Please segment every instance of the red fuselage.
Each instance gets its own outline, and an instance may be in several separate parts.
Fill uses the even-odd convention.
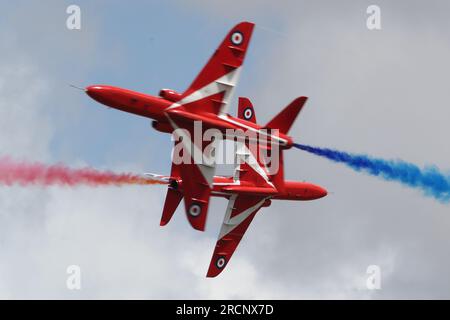
[[[290,200],[305,201],[318,199],[326,196],[327,192],[325,189],[317,185],[307,182],[285,181],[284,190],[278,190],[274,188],[260,187],[248,182],[240,182],[237,185],[233,178],[234,177],[219,176],[215,176],[213,185],[212,194],[214,196],[227,198],[236,193],[243,195],[269,197],[275,200]],[[183,193],[183,184],[181,180],[172,179],[170,184],[171,188],[178,190]]]
[[[86,93],[95,100],[109,107],[135,114],[155,120],[153,127],[157,130],[163,132],[171,133],[173,129],[168,122],[167,115],[172,118],[190,122],[197,121],[201,121],[204,128],[214,128],[220,130],[225,135],[227,129],[244,131],[248,130],[267,137],[267,141],[276,140],[279,144],[281,148],[286,149],[292,147],[293,142],[292,138],[280,132],[275,135],[268,134],[264,128],[254,123],[228,115],[218,115],[206,112],[202,113],[195,113],[189,112],[181,105],[176,108],[169,108],[177,103],[163,98],[132,91],[127,89],[104,85],[94,85],[86,88]]]

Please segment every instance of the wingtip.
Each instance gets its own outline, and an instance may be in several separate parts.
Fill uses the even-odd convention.
[[[206,275],[206,278],[213,278],[217,276],[218,275],[211,272],[209,270]]]
[[[195,219],[199,217],[192,217],[188,214],[187,213],[188,220],[193,229],[200,232],[204,232],[205,231],[206,221],[197,221],[197,219]]]
[[[214,266],[215,265],[211,265],[208,270],[207,275],[206,273],[206,278],[214,278],[218,276],[222,271],[224,269],[219,269]]]
[[[206,278],[213,278],[217,277],[218,274],[213,274],[211,273],[210,275],[209,271],[206,276]]]
[[[197,225],[191,224],[194,229],[200,232],[204,232],[205,230],[205,226],[203,225]]]
[[[293,101],[297,103],[304,104],[308,99],[308,97],[304,96],[301,96],[297,98]]]

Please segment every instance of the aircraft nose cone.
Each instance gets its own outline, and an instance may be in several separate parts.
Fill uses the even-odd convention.
[[[94,86],[89,86],[85,88],[86,94],[90,96],[91,98],[96,99],[101,95],[102,87],[97,85],[92,85]]]
[[[324,197],[328,194],[327,190],[319,186],[316,186],[314,191],[316,195],[317,198],[320,198]]]
[[[111,107],[115,107],[114,90],[113,88],[109,86],[97,85],[92,85],[85,88],[86,94],[93,99],[103,104]]]
[[[320,198],[321,198],[325,197],[328,193],[328,192],[325,188],[319,187],[317,191],[317,194],[318,192]]]

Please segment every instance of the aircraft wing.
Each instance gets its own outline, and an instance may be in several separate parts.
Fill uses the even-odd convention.
[[[249,43],[253,32],[254,24],[249,22],[241,22],[232,28],[206,64],[186,91],[181,95],[181,99],[168,108],[171,109],[183,106],[185,110],[193,113],[204,112],[219,114],[226,114],[233,91],[238,81],[240,71],[243,64]]]
[[[211,147],[211,141],[207,141],[202,139],[195,139],[194,134],[195,128],[195,124],[181,121],[179,122],[168,118],[174,129],[175,138],[179,140],[180,148],[175,144],[172,161],[177,164],[178,169],[182,182],[182,186],[186,213],[189,221],[193,228],[197,230],[204,231],[205,227],[211,191],[213,187],[213,182],[215,170],[215,152],[205,152],[205,148]],[[179,157],[177,160],[173,157]]]
[[[212,258],[207,275],[207,277],[214,277],[221,273],[231,258],[233,254],[258,210],[266,203],[267,197],[263,197],[244,195],[233,194],[230,198],[219,236]]]
[[[209,177],[214,175],[214,168],[208,168],[203,165],[189,164],[181,164],[181,175],[184,193],[184,199],[186,214],[189,221],[193,228],[200,231],[204,231],[205,228],[211,190],[211,189],[207,180]],[[206,171],[207,178],[204,177],[202,171]]]
[[[179,101],[175,102],[166,109],[166,115],[171,127],[181,135],[183,144],[189,153],[191,163],[183,162],[179,167],[179,172],[182,179],[185,208],[189,222],[195,229],[203,231],[205,227],[210,195],[215,171],[215,158],[210,154],[207,164],[199,162],[195,155],[203,152],[210,142],[196,142],[194,133],[197,132],[194,123],[178,113],[185,112],[190,114],[207,113],[222,114],[226,113],[228,104],[234,88],[237,83],[240,70],[244,60],[254,27],[254,23],[242,22],[232,28],[204,67],[189,87],[181,96]],[[176,129],[184,129],[185,133]]]

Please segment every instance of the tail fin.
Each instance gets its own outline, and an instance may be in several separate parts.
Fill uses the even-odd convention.
[[[272,119],[265,127],[272,129],[278,129],[282,134],[287,134],[296,118],[299,113],[304,105],[308,98],[304,96],[297,98],[293,101]]]
[[[303,96],[297,98],[293,101],[272,119],[266,126],[266,128],[274,129],[278,129],[282,134],[287,134],[298,115],[308,98]],[[284,167],[283,150],[279,148],[278,161],[278,170],[272,174],[271,173],[270,179],[276,188],[280,191],[284,190],[285,183],[284,178]]]

